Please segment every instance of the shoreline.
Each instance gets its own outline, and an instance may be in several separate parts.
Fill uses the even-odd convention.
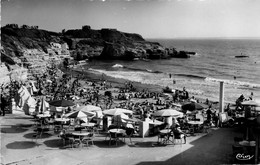
[[[77,67],[78,68],[68,68],[70,69],[66,71],[63,69],[62,71],[70,74],[76,76],[75,74],[80,75],[82,75],[83,76],[79,78],[82,79],[88,79],[88,81],[100,82],[104,80],[106,80],[108,85],[110,82],[112,87],[119,88],[124,87],[124,85],[127,81],[128,82],[130,81],[126,79],[116,78],[106,75],[105,74],[93,71],[87,69],[83,70],[81,68]],[[142,84],[141,82],[131,81],[132,82],[134,87],[139,91],[143,90],[147,90],[150,92],[163,93],[162,88],[163,90],[163,87],[159,85],[151,84]],[[214,108],[218,110],[219,106],[219,100],[214,99],[199,95],[195,95],[193,94],[189,97],[193,96],[196,98],[195,99],[202,103],[206,103],[206,99],[208,99],[210,103],[214,104]],[[224,107],[229,103],[235,103],[233,102],[225,101],[224,104],[225,105]],[[188,92],[190,91],[188,90],[187,90]]]

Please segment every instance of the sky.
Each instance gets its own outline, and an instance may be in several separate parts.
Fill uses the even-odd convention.
[[[214,37],[221,38],[234,38],[260,37],[260,0],[1,0],[1,26],[5,26],[6,24],[15,23],[19,25],[38,25],[40,29],[43,29],[51,31],[60,32],[64,29],[79,29],[84,25],[90,25],[92,29],[111,28],[115,28],[120,31],[139,34],[146,38],[210,38]]]

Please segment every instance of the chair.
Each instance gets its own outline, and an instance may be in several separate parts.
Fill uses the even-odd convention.
[[[68,141],[71,147],[72,149],[73,147],[72,143],[73,144],[74,143],[74,139],[71,135],[70,137],[69,134],[66,134],[65,130],[62,130],[59,135],[59,136],[61,139],[63,143],[63,147],[64,146],[66,145],[66,141]]]
[[[97,118],[97,122],[94,127],[95,128],[93,128],[95,132],[99,134],[99,131],[103,130],[102,129],[102,124],[101,126],[102,120],[102,118]]]
[[[111,141],[115,141],[116,143],[117,146],[117,142],[118,142],[120,137],[123,137],[121,135],[113,132],[109,132],[110,140],[109,141],[109,145],[111,145]]]
[[[43,132],[43,128],[39,127],[38,127],[34,130],[35,134],[33,134],[33,136],[37,142],[38,137],[39,138],[41,138]]]
[[[208,134],[210,131],[209,131],[211,127],[211,124],[208,122],[206,121],[205,120],[202,126],[202,128],[203,132]]]
[[[90,134],[82,139],[82,143],[87,145],[88,146],[89,146],[88,142],[91,141],[93,146],[94,144],[93,140],[95,136],[95,134],[94,133],[90,133]]]
[[[134,129],[132,128],[126,128],[126,132],[125,137],[128,137],[130,140],[131,145],[132,143],[131,137],[132,137],[134,133]]]
[[[174,136],[174,144],[177,140],[180,141],[181,145],[182,143],[182,139],[184,139],[184,144],[186,144],[186,135],[182,133],[177,132],[179,131],[175,131],[173,132]]]

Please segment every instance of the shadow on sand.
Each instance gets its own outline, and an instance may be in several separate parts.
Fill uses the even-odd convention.
[[[118,141],[117,144],[117,146],[115,142],[116,141],[111,141],[111,145],[109,145],[109,140],[99,140],[97,141],[93,141],[95,146],[99,147],[100,148],[117,148],[122,147],[126,145],[126,143],[122,141]]]
[[[37,143],[32,141],[16,141],[11,143],[10,143],[6,145],[6,148],[11,149],[26,149],[33,148],[40,145],[40,144]]]
[[[23,137],[30,139],[36,139],[36,135],[35,137],[36,133],[34,131],[33,133],[29,133],[24,135]],[[43,139],[48,138],[52,136],[53,136],[53,135],[46,132],[43,132],[41,136],[42,137],[37,137],[37,139]]]
[[[56,148],[63,149],[64,148],[63,143],[61,139],[57,138],[58,139],[53,139],[44,141],[43,144],[44,144],[48,147],[52,148]]]
[[[12,128],[8,127],[1,128],[1,133],[22,133],[27,131],[29,129],[27,129],[20,127],[16,126],[12,126],[10,127]]]

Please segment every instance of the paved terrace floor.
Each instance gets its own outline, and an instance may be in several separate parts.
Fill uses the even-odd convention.
[[[29,164],[46,165],[58,165],[62,164],[75,165],[126,165],[167,164],[173,164],[190,165],[194,164],[198,165],[207,164],[213,165],[218,164],[229,164],[233,162],[232,153],[232,145],[234,142],[234,137],[241,137],[241,134],[239,130],[235,128],[218,128],[212,129],[211,133],[207,135],[202,133],[187,138],[187,143],[180,145],[181,144],[163,146],[157,144],[157,137],[139,138],[132,138],[133,143],[132,145],[127,137],[125,143],[121,143],[117,146],[113,145],[109,146],[107,141],[105,141],[105,137],[101,135],[97,135],[94,141],[94,146],[79,148],[64,148],[61,140],[53,131],[49,131],[48,134],[44,134],[41,139],[36,140],[32,138],[33,133],[32,120],[31,116],[8,114],[4,117],[0,116],[1,122],[1,158],[0,160],[2,164],[8,164],[25,165]]]

